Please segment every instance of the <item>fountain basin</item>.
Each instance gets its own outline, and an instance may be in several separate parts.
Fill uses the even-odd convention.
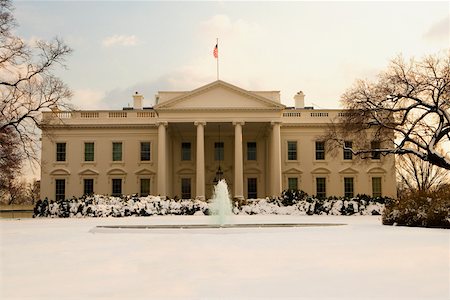
[[[143,225],[105,225],[97,226],[89,231],[94,233],[121,232],[128,233],[131,231],[138,232],[142,232],[146,231],[151,232],[152,230],[157,231],[162,229],[176,232],[178,230],[216,229],[233,229],[270,228],[296,228],[319,227],[341,226],[348,225],[343,223],[240,223],[235,223],[231,224],[165,224]]]

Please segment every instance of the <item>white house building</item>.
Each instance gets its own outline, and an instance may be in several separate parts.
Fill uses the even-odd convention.
[[[330,121],[339,117],[343,110],[318,110],[304,107],[304,95],[300,92],[295,96],[296,108],[288,108],[281,104],[279,91],[249,91],[219,80],[190,91],[179,91],[159,92],[156,96],[156,104],[150,108],[143,107],[143,95],[134,95],[134,107],[121,110],[55,111],[43,113],[42,138],[41,196],[52,200],[93,193],[118,195],[125,194],[156,195],[189,199],[207,199],[211,197],[214,183],[220,178],[225,178],[234,198],[260,198],[268,196],[279,196],[284,189],[297,188],[318,197],[337,196],[351,197],[360,194],[395,197],[396,191],[394,158],[376,156],[363,164],[356,161],[349,150],[333,155],[326,151],[325,142],[320,139]]]

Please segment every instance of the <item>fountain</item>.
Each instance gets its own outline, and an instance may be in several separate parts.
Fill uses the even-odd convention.
[[[293,227],[314,227],[318,226],[322,227],[327,226],[332,226],[347,225],[340,223],[238,223],[232,222],[231,216],[233,215],[232,211],[232,207],[227,184],[224,179],[220,179],[214,188],[214,193],[210,208],[210,215],[212,215],[213,222],[206,224],[165,224],[143,225],[115,225],[97,226],[89,231],[95,233],[108,232],[111,230],[118,230],[123,233],[130,232],[137,229],[158,230],[173,230],[176,234],[178,229],[224,229],[222,230],[233,228],[270,228]],[[167,233],[167,231],[162,232]]]
[[[226,183],[225,179],[221,179],[214,188],[214,195],[212,201],[211,208],[211,212],[213,216],[214,223],[220,225],[222,228],[226,224],[227,219],[229,219],[232,214],[232,207],[229,194],[228,187],[227,183]]]

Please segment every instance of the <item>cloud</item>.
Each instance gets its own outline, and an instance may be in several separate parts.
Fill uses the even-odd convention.
[[[73,91],[73,96],[71,102],[75,109],[101,109],[106,107],[102,105],[102,100],[106,94],[102,91],[90,89],[78,89]]]
[[[134,46],[138,44],[138,38],[134,35],[127,35],[129,36],[123,35],[112,35],[114,36],[107,37],[102,40],[102,44],[104,47],[121,46]]]
[[[448,41],[450,34],[450,16],[446,16],[446,17],[434,23],[428,31],[424,34],[424,38],[427,40],[437,40],[435,41],[443,40]]]

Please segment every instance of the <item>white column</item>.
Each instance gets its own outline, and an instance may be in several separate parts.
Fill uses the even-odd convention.
[[[280,126],[280,122],[271,122],[272,127],[271,150],[271,176],[268,177],[271,178],[271,192],[273,197],[277,197],[281,195],[282,190],[281,171],[281,147]]]
[[[206,124],[206,122],[194,122],[195,126],[197,126],[197,134],[196,167],[196,199],[205,200],[205,168],[204,145],[204,127]]]
[[[242,127],[244,124],[244,122],[233,122],[235,129],[235,153],[234,176],[234,199],[244,199],[243,192],[243,162],[242,131]]]
[[[169,123],[165,122],[158,122],[158,149],[157,180],[157,194],[164,198],[167,196],[166,193],[167,192],[166,187],[167,172],[166,171],[167,162],[166,153],[167,149],[166,148],[166,129]]]

